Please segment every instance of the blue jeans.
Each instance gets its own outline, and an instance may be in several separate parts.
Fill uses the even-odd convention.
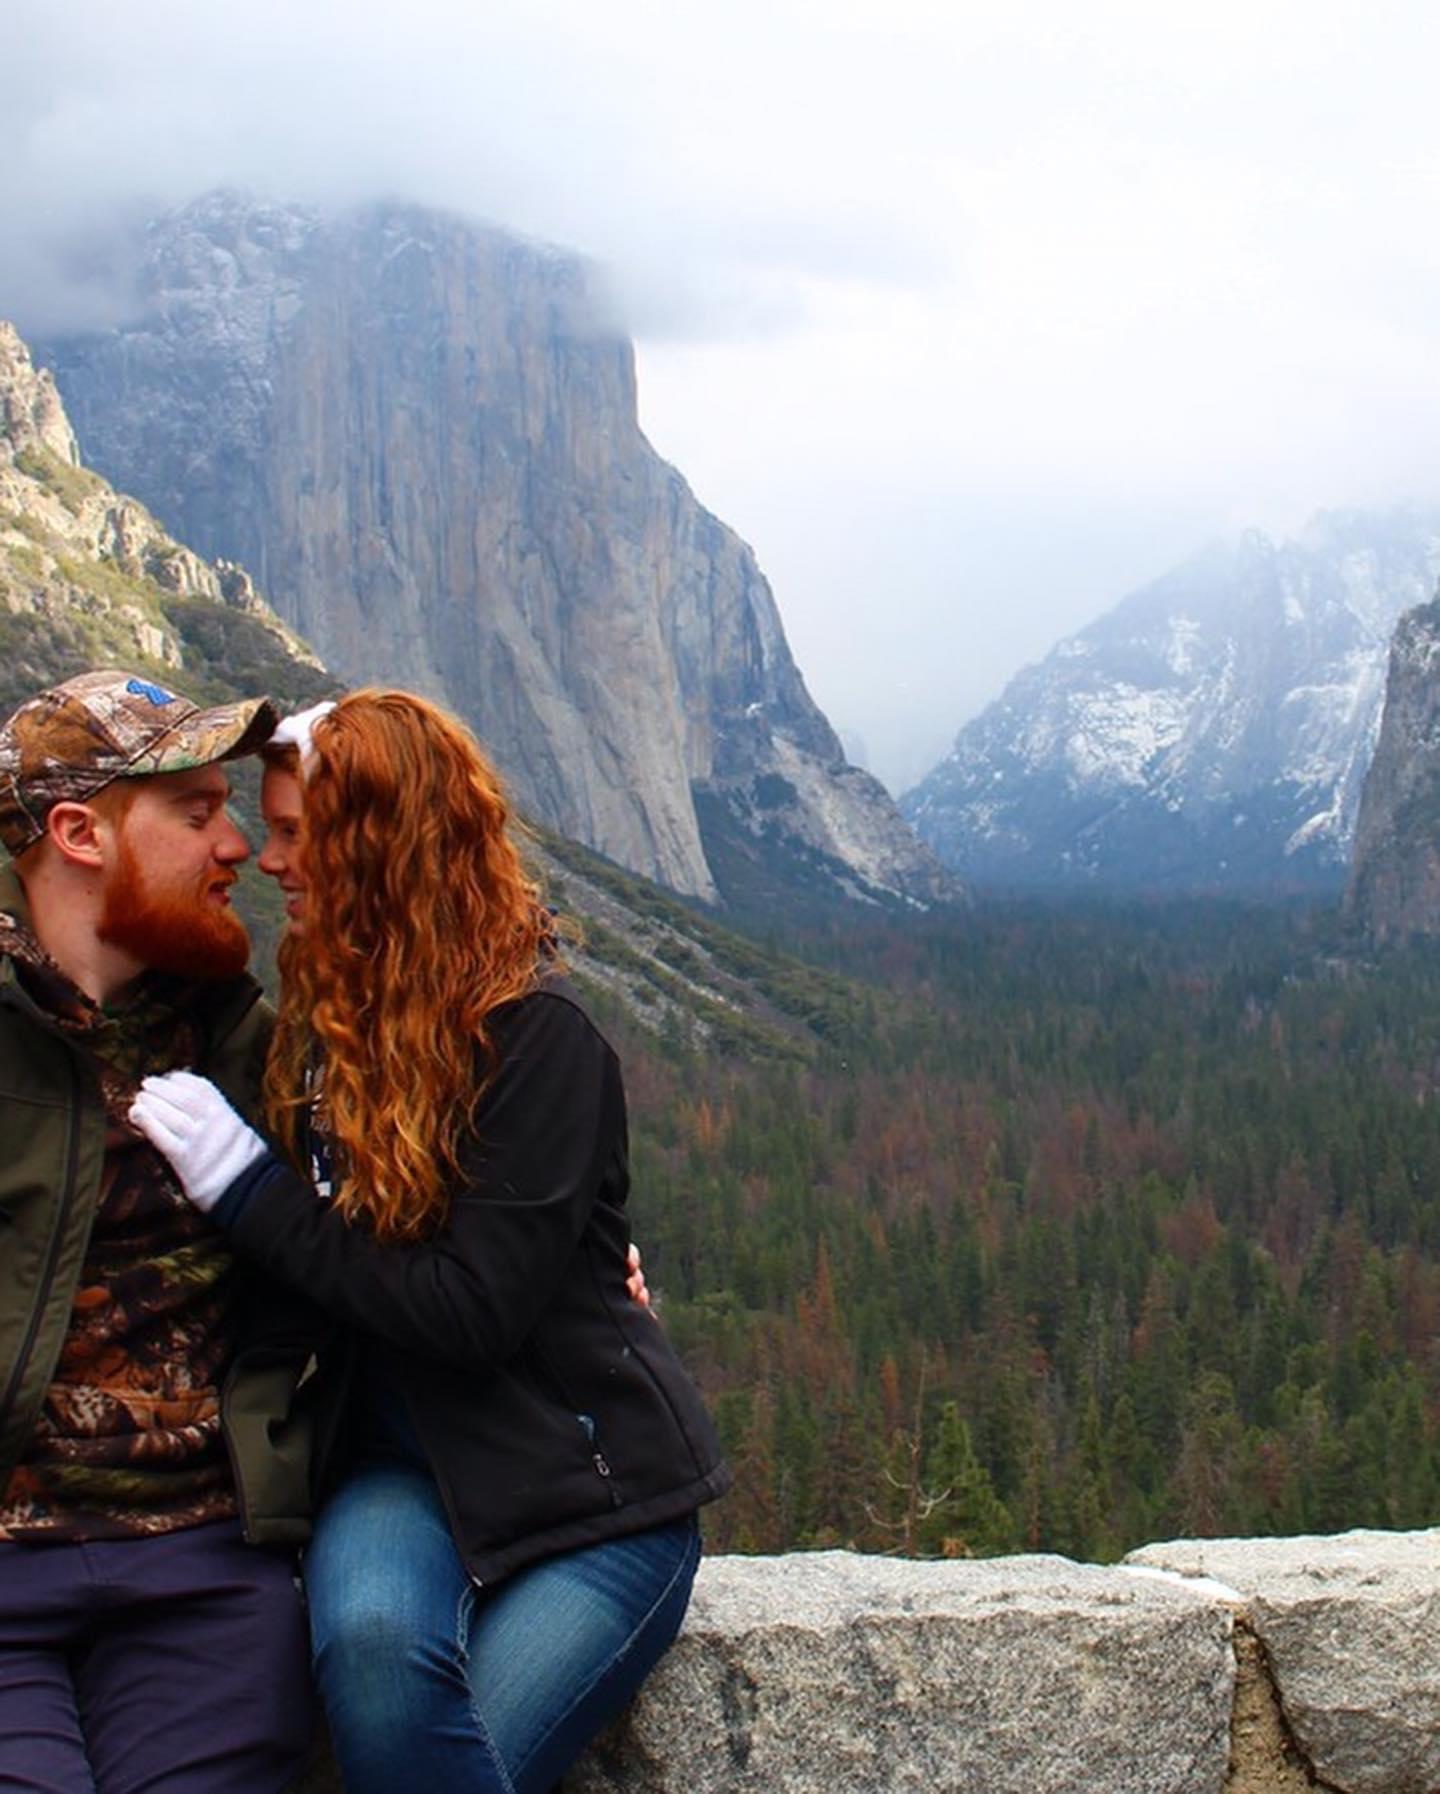
[[[493,1794],[545,1794],[605,1724],[621,1711],[679,1630],[700,1554],[694,1518],[550,1558],[518,1573],[492,1591],[474,1588],[461,1564],[435,1482],[426,1470],[388,1459],[361,1464],[322,1511],[304,1564],[314,1664],[347,1794],[401,1794],[407,1789]]]

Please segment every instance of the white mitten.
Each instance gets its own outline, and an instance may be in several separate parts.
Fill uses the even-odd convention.
[[[241,1173],[270,1150],[266,1142],[246,1124],[212,1082],[189,1071],[177,1071],[145,1078],[128,1114],[131,1121],[170,1162],[191,1202],[207,1213]]]

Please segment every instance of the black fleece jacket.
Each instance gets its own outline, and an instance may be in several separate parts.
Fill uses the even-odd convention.
[[[556,979],[489,1018],[498,1064],[461,1153],[462,1172],[442,1228],[421,1245],[382,1244],[346,1221],[279,1158],[268,1156],[237,1179],[214,1212],[239,1247],[364,1337],[397,1384],[446,1502],[458,1548],[473,1578],[488,1584],[546,1555],[678,1518],[725,1491],[730,1479],[705,1408],[654,1317],[630,1301],[626,1289],[628,1161],[625,1102],[618,1060],[565,981]]]

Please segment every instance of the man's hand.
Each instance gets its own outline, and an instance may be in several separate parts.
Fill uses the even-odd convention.
[[[270,1150],[265,1141],[241,1119],[217,1087],[208,1080],[190,1072],[178,1071],[145,1078],[128,1114],[131,1122],[170,1162],[191,1202],[207,1213],[241,1173]]]

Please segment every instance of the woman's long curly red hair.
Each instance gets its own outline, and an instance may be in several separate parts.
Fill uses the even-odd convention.
[[[267,1076],[267,1106],[272,1125],[295,1154],[299,1147],[316,1049],[323,1066],[323,1126],[337,1154],[337,1208],[387,1241],[421,1238],[444,1216],[458,1146],[488,1075],[476,1049],[488,1050],[486,1019],[496,1007],[533,989],[542,963],[553,962],[555,928],[508,832],[508,808],[497,775],[468,730],[435,706],[403,691],[363,690],[341,700],[315,727],[305,783],[302,837],[306,878],[303,933],[281,947],[282,999]]]

